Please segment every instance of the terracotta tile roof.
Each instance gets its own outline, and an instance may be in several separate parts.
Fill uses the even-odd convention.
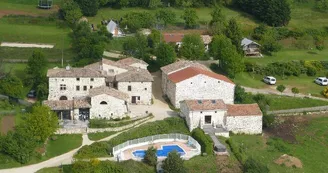
[[[233,84],[234,84],[230,79],[223,75],[222,75],[209,71],[200,68],[194,67],[189,67],[184,69],[173,73],[169,75],[168,74],[168,79],[175,83],[178,83],[185,80],[190,78],[201,74],[204,75],[217,79],[223,81]]]
[[[116,75],[116,81],[121,82],[151,82],[153,81],[153,77],[152,76],[149,72],[148,70],[142,69],[133,69],[135,70],[130,70],[126,72]]]
[[[203,110],[226,110],[226,104],[221,99],[218,99],[214,100],[185,100],[181,102],[187,103],[186,104],[190,110],[194,111]]]
[[[145,61],[131,57],[127,57],[129,58],[125,58],[117,61],[116,63],[119,63],[125,65],[131,65],[136,63],[145,64],[143,65],[148,65]]]
[[[258,105],[258,104],[254,103],[256,104],[241,104],[227,105],[228,110],[227,113],[228,116],[252,116],[250,115],[257,116],[262,116],[262,113]]]
[[[43,101],[43,104],[50,107],[52,111],[53,110],[70,110],[74,108],[91,108],[90,99],[91,98],[84,97],[82,98],[77,98],[74,100],[47,100]]]
[[[161,67],[162,72],[166,73],[164,74],[168,74],[170,73],[178,70],[184,68],[192,66],[193,67],[198,67],[205,70],[209,70],[206,66],[199,63],[196,63],[192,61],[191,61],[182,60],[178,61],[174,63],[167,65],[163,67]]]
[[[212,40],[212,36],[208,35],[201,35],[202,40],[204,44],[209,44]]]
[[[49,69],[47,73],[47,77],[103,77],[103,76],[100,71],[88,68],[71,68],[68,70],[62,68],[58,68],[56,69]]]
[[[115,89],[104,86],[99,87],[93,88],[89,90],[89,96],[92,97],[103,94],[106,94],[113,97],[123,100],[127,100],[129,99],[129,95],[120,91],[119,91]]]
[[[181,42],[184,36],[184,34],[180,33],[164,33],[163,36],[165,42],[168,43],[172,43]]]

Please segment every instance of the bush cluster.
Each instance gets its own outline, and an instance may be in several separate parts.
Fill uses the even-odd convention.
[[[291,151],[290,150],[286,144],[283,140],[279,138],[272,137],[267,141],[267,145],[269,145],[270,146],[269,151],[277,151],[287,154]]]
[[[119,127],[131,124],[142,119],[144,118],[141,118],[132,120],[128,120],[130,118],[123,118],[121,119],[114,119],[110,120],[102,119],[90,119],[89,122],[89,127],[92,128],[106,128],[115,127]],[[126,119],[127,119],[126,121],[122,121]]]
[[[208,135],[206,135],[202,129],[198,128],[197,128],[193,130],[191,135],[192,135],[193,138],[198,141],[201,146],[202,153],[213,154],[213,149],[214,151],[213,144],[213,143],[211,139]]]
[[[106,142],[96,142],[89,146],[85,146],[81,148],[75,156],[75,158],[91,158],[108,156],[112,152],[112,148],[115,146],[130,140],[159,134],[178,133],[185,134],[189,135],[189,131],[186,125],[184,119],[176,117],[171,118],[167,118],[163,120],[145,124],[135,128],[132,130],[123,133]]]
[[[271,75],[284,77],[287,76],[298,76],[302,74],[306,74],[309,76],[314,76],[320,71],[324,69],[328,69],[328,62],[326,61],[298,61],[280,62],[276,62],[270,63],[265,66],[261,66],[253,62],[246,61],[245,64],[245,71],[257,74],[264,75]]]

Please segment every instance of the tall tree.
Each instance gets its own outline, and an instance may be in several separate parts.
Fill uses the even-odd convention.
[[[166,24],[171,24],[175,22],[176,20],[176,15],[172,10],[168,9],[161,9],[155,12],[157,13],[155,15],[157,19],[159,22],[163,22],[165,27],[166,26],[168,25]]]
[[[266,31],[262,37],[261,41],[262,47],[261,47],[264,52],[270,55],[273,53],[271,52],[276,52],[280,50],[281,49],[281,45],[279,43],[276,38],[276,34],[273,30],[270,30]]]
[[[88,16],[95,16],[97,14],[99,6],[99,0],[75,0],[78,4],[82,11],[83,15]]]
[[[148,46],[151,48],[156,48],[159,44],[161,40],[161,32],[158,30],[153,29],[152,31],[151,29],[151,33],[152,34],[148,35],[147,40],[148,38]]]
[[[4,78],[0,79],[0,93],[13,97],[18,98],[22,98],[24,97],[23,93],[24,91],[23,84],[21,80],[15,76],[11,74],[7,74]]]
[[[27,129],[33,134],[34,139],[38,140],[36,141],[44,142],[49,136],[55,132],[58,127],[58,119],[56,114],[50,110],[50,108],[46,106],[34,106],[32,109],[31,113],[27,113],[25,123]]]
[[[187,172],[186,169],[183,164],[183,161],[180,156],[176,151],[174,151],[169,153],[167,158],[163,161],[163,163],[162,167],[165,173],[185,173]]]
[[[191,28],[195,28],[197,24],[198,17],[196,11],[194,9],[190,9],[189,8],[185,9],[182,16],[181,17],[185,22],[185,27],[189,29]]]
[[[229,20],[228,25],[225,31],[226,36],[231,39],[233,45],[235,45],[238,51],[241,51],[241,45],[242,35],[241,30],[235,18],[233,18]]]
[[[196,34],[192,34],[190,35],[185,35],[183,39],[182,38],[182,43],[181,47],[179,51],[180,55],[186,58],[186,59],[195,60],[203,58],[205,52],[205,48],[200,36],[201,35]]]
[[[221,8],[219,6],[215,6],[215,7],[211,13],[212,18],[209,24],[210,28],[210,31],[213,35],[218,34],[223,34],[225,30],[226,25],[226,21],[225,17],[222,13]]]
[[[71,26],[74,26],[79,20],[82,16],[82,14],[81,10],[79,6],[75,1],[71,0],[68,0],[64,2],[63,6],[62,6],[60,11],[61,11],[64,18]]]
[[[176,59],[176,55],[175,51],[173,47],[163,42],[161,43],[160,43],[155,52],[156,58],[156,60],[160,67],[173,63]]]
[[[28,77],[27,78],[29,82],[28,83],[32,84],[34,88],[35,88],[44,81],[44,78],[46,78],[46,74],[48,66],[48,62],[46,58],[42,52],[38,51],[34,51],[31,57],[30,56],[27,63],[26,72]]]
[[[147,37],[139,33],[137,33],[135,37],[132,37],[126,40],[123,44],[124,53],[128,55],[130,55],[140,59],[148,59],[149,48],[148,47],[148,42]]]

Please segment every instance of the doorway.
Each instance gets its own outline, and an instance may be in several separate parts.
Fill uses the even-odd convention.
[[[210,115],[206,115],[205,118],[205,124],[211,124],[212,123],[211,120],[211,116]]]
[[[138,96],[132,96],[132,100],[131,103],[136,103],[137,97]]]

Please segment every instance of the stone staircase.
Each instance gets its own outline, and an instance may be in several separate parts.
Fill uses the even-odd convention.
[[[220,128],[214,128],[213,126],[209,125],[203,125],[203,129],[206,135],[207,133],[211,138],[214,143],[214,150],[218,153],[223,153],[227,152],[226,146],[222,144],[216,136],[215,134],[222,131],[223,132],[224,132],[227,130],[222,127]]]

